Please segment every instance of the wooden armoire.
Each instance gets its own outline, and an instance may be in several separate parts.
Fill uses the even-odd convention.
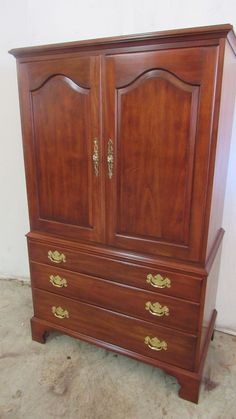
[[[48,332],[56,330],[161,368],[179,380],[181,398],[197,402],[204,363],[209,343],[213,334],[216,315],[215,304],[221,244],[224,232],[221,225],[235,92],[235,65],[236,39],[230,24],[187,29],[15,49],[10,51],[17,59],[24,153],[31,231],[27,234],[34,309],[34,315],[31,321],[33,339],[43,343]]]

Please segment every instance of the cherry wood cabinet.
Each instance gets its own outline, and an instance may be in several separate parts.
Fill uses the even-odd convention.
[[[31,319],[33,340],[44,342],[48,332],[56,330],[156,366],[177,378],[181,386],[179,396],[197,403],[204,363],[216,318],[215,301],[223,231],[221,223],[235,92],[235,59],[236,41],[231,25],[220,25],[210,27],[187,29],[16,49],[10,51],[17,59],[24,153],[31,231],[27,234],[35,316]]]

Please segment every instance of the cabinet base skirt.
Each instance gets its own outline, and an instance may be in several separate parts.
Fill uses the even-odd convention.
[[[50,332],[57,331],[62,333],[96,345],[140,361],[154,366],[163,370],[168,374],[174,376],[178,381],[180,385],[179,393],[179,397],[192,402],[198,403],[200,387],[202,378],[204,365],[208,349],[208,347],[214,332],[214,327],[217,313],[214,309],[212,316],[205,343],[200,364],[198,371],[194,372],[188,371],[172,365],[166,364],[158,360],[153,359],[111,344],[79,333],[40,319],[35,317],[31,318],[31,323],[32,339],[40,343],[45,343]]]

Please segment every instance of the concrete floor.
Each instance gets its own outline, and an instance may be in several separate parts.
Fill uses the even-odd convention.
[[[160,419],[193,419],[197,418],[212,419],[236,419],[236,337],[217,332],[209,350],[205,372],[205,378],[201,389],[200,402],[197,406],[177,397],[178,386],[176,379],[159,370],[146,365],[79,341],[69,337],[52,334],[44,345],[31,341],[29,321],[32,314],[31,291],[29,285],[15,280],[0,280],[0,419],[7,419]]]

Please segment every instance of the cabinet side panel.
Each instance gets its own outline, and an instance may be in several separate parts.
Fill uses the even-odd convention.
[[[207,279],[206,286],[205,297],[203,317],[201,333],[200,352],[200,356],[202,355],[202,351],[206,340],[209,327],[210,327],[211,321],[215,307],[217,290],[219,273],[222,247],[222,243],[218,250],[209,274]]]
[[[208,257],[221,227],[223,213],[225,190],[230,143],[235,100],[236,86],[235,80],[236,68],[236,62],[234,53],[228,43],[226,41],[222,86],[219,120],[218,129],[218,139],[216,152],[215,169],[212,194],[210,220],[208,234],[208,241],[207,245],[206,258]]]

